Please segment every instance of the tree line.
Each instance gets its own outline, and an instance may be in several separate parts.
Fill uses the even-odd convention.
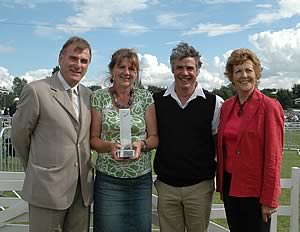
[[[294,84],[291,90],[287,89],[283,89],[267,88],[261,90],[264,94],[279,101],[284,109],[286,110],[290,108],[297,108],[294,99],[300,98],[300,84]],[[18,77],[14,77],[13,83],[12,90],[8,90],[0,86],[0,109],[3,109],[11,105],[16,97],[19,97],[23,88],[27,83],[26,79],[22,79]],[[235,88],[230,84],[226,86],[222,86],[218,89],[213,89],[212,93],[219,95],[225,100],[232,96],[236,94]],[[163,90],[163,88],[155,86],[148,86],[147,89],[153,93]],[[102,87],[94,85],[88,87],[93,91]]]
[[[294,84],[291,90],[287,89],[283,89],[267,88],[261,90],[261,92],[268,96],[277,100],[281,103],[282,107],[286,110],[292,108],[296,108],[300,106],[295,105],[295,103],[294,99],[299,98],[300,98],[300,84]],[[218,89],[213,89],[212,93],[216,94],[223,98],[225,100],[235,95],[236,95],[236,91],[233,85],[231,84],[226,85],[228,86],[222,86]],[[162,88],[154,86],[149,86],[148,88],[152,93],[162,90]]]

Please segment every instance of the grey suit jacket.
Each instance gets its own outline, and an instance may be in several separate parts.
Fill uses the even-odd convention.
[[[93,191],[93,173],[90,158],[90,145],[89,141],[91,116],[89,103],[91,91],[87,88],[80,84],[79,86],[80,106],[80,124],[76,117],[72,103],[68,95],[64,89],[56,74],[49,78],[40,80],[27,84],[22,91],[12,123],[12,143],[25,169],[26,174],[22,194],[22,198],[31,204],[40,207],[62,210],[68,208],[71,204],[74,198],[79,177],[80,179],[82,196],[86,206],[90,205],[92,201]]]

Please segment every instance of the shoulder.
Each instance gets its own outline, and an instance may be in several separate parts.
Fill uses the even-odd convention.
[[[106,89],[99,89],[92,92],[90,100],[91,106],[96,108],[99,112],[100,110],[100,109],[106,106],[111,104],[111,98],[109,93],[108,88],[104,88]]]
[[[103,88],[105,89],[99,89],[92,92],[92,95],[98,97],[107,96],[108,95],[109,97],[109,93],[108,88]]]
[[[50,83],[50,78],[46,78],[42,79],[30,82],[25,85],[28,86],[32,88],[35,88],[40,87],[38,88],[45,86],[49,87]]]
[[[203,88],[202,89],[204,94],[206,98],[215,99],[217,98],[217,95]]]
[[[150,91],[145,89],[137,88],[134,89],[134,90],[137,95],[152,95]]]
[[[23,87],[22,92],[23,93],[28,92],[26,93],[35,92],[37,95],[38,93],[45,94],[45,91],[50,90],[50,78],[44,78],[46,79],[42,79],[34,81],[28,83]]]
[[[80,84],[80,88],[87,93],[90,94],[92,93],[92,90],[86,86],[82,84]]]
[[[280,103],[280,102],[273,98],[269,97],[264,94],[260,92],[262,101],[263,104],[265,109],[266,109],[266,112],[270,112],[274,110],[279,111],[283,113],[283,109]]]
[[[163,97],[163,96],[166,91],[167,90],[163,90],[158,92],[157,92],[153,94],[154,99],[157,99]]]
[[[205,96],[206,101],[210,104],[216,105],[214,106],[220,105],[221,97],[220,99],[219,95],[217,99],[217,95],[214,94],[203,88],[202,89]]]
[[[152,94],[149,90],[137,88],[135,89],[134,90],[134,95],[135,101],[137,101],[142,102],[145,107],[146,108],[153,103],[153,98]]]
[[[235,100],[236,99],[236,95],[235,95],[231,97],[227,99],[226,99],[222,105],[223,108],[227,106],[232,104]]]

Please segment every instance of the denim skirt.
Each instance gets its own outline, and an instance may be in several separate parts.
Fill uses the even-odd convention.
[[[152,174],[150,173],[144,175],[136,178],[116,178],[97,171],[94,188],[94,217],[93,221],[94,227],[93,232],[151,232],[152,204]]]

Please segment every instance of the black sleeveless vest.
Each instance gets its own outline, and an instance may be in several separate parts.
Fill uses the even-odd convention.
[[[154,161],[154,170],[157,175],[159,180],[167,184],[178,187],[189,186],[205,180],[214,178],[216,169],[216,163],[214,159],[215,155],[211,124],[213,119],[216,101],[216,96],[204,90],[206,99],[199,96],[189,102],[183,110],[178,104],[170,95],[163,97],[164,91],[154,94],[158,127],[159,142]]]

